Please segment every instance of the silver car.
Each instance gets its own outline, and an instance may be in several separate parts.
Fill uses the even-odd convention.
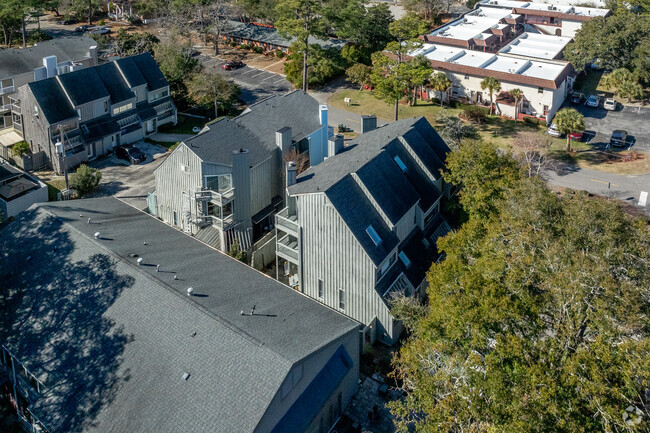
[[[558,137],[558,138],[562,136],[562,133],[557,129],[557,125],[554,123],[552,123],[548,128],[546,132],[549,135],[552,137]]]
[[[599,106],[600,102],[600,97],[597,95],[590,95],[587,99],[585,103],[586,106],[595,108]]]

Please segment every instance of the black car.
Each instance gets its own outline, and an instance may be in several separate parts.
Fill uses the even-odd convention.
[[[571,103],[576,104],[580,104],[584,102],[585,98],[584,94],[580,92],[574,92],[571,94],[570,101]]]
[[[80,26],[79,26],[75,28],[75,32],[85,32],[89,31],[92,27],[92,26],[85,24]]]
[[[146,155],[139,149],[133,145],[123,145],[116,147],[116,155],[119,159],[123,159],[128,161],[133,164],[137,164],[146,161]]]
[[[627,131],[621,130],[615,130],[614,132],[613,130],[610,140],[610,145],[613,146],[624,147],[627,143],[628,135]]]
[[[78,23],[78,20],[77,20],[73,18],[68,18],[61,21],[60,22],[61,25],[69,25]]]

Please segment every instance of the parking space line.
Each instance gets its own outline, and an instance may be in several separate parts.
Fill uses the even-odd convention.
[[[273,82],[272,84],[274,84],[274,85],[281,82],[285,81],[287,80],[283,77],[280,77],[278,80]]]
[[[249,73],[250,72],[257,71],[256,69],[250,68],[245,72],[244,72],[239,75],[245,75]]]
[[[609,182],[607,182],[595,179],[590,179],[591,181],[600,183],[613,186],[617,186],[619,185]]]
[[[275,77],[273,76],[275,75],[270,75],[270,76],[261,80],[261,81],[265,81],[270,79]]]
[[[254,78],[259,76],[262,75],[266,74],[266,72],[262,71],[262,72],[256,75],[251,76],[251,78]]]

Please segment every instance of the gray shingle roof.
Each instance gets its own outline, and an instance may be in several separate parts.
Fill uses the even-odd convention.
[[[40,107],[45,117],[50,124],[54,124],[61,121],[77,117],[77,113],[68,100],[59,84],[54,78],[29,83],[28,85]]]
[[[97,71],[97,67],[86,68],[57,76],[47,80],[59,80],[73,104],[77,106],[99,99],[110,97],[110,94],[100,75]],[[111,87],[115,88],[118,84],[114,83]]]
[[[10,49],[0,50],[0,78],[6,78],[26,73],[43,66],[43,58],[52,55],[57,56],[57,62],[72,61],[78,61],[89,57],[89,48],[98,45],[93,39],[87,36],[80,37],[59,37],[53,40],[40,42],[36,45],[32,47],[19,49]]]
[[[47,392],[30,408],[52,431],[115,432],[153,431],[170,432],[238,432],[253,431],[293,364],[359,326],[353,321],[147,215],[112,198],[56,202],[33,207],[0,232],[0,276],[6,296],[0,298],[3,314],[0,318],[0,340],[44,383]],[[255,304],[255,316],[239,315],[241,310],[248,311]],[[195,297],[186,296],[186,288],[194,287]],[[144,259],[140,267],[131,253]],[[187,380],[181,379],[184,372],[191,374]],[[99,240],[92,236],[100,231]]]
[[[422,163],[434,176],[438,176],[449,148],[424,117],[405,119],[391,123],[357,137],[338,154],[307,170],[298,177],[297,183],[288,188],[291,195],[321,192],[325,193],[375,264],[380,263],[399,241],[374,208],[354,179],[349,175],[354,174],[364,186],[391,223],[396,224],[418,200],[426,211],[439,198],[440,193],[410,153],[415,153]],[[377,247],[365,231],[372,219],[373,226],[383,240]],[[394,159],[398,155],[408,170],[404,174]],[[402,139],[408,143],[410,150],[402,143]]]
[[[127,57],[116,60],[116,63],[124,75],[128,82],[133,87],[146,84],[149,91],[159,89],[170,85],[158,67],[157,63],[149,53],[143,53],[141,54]]]
[[[249,40],[289,48],[296,39],[292,37],[288,38],[283,37],[274,27],[264,26],[251,23],[246,23],[230,20],[225,35],[227,36]],[[346,45],[347,41],[340,39],[333,39],[329,38],[325,40],[309,36],[309,43],[319,45],[325,48],[334,48],[340,50]]]
[[[208,130],[183,142],[204,161],[230,165],[232,152],[243,147],[249,150],[251,164],[255,165],[269,157],[271,153],[277,149],[275,141],[275,132],[286,126],[291,127],[293,139],[300,139],[321,128],[319,117],[319,103],[312,97],[301,91],[297,90],[286,94],[273,96],[251,105],[244,113],[232,119],[223,119],[207,125]]]

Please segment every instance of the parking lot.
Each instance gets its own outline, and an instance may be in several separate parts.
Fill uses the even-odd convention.
[[[202,54],[198,58],[207,70],[215,70],[234,81],[242,90],[241,99],[248,104],[252,103],[276,94],[282,94],[291,91],[292,87],[290,83],[282,76],[271,72],[250,67],[246,65],[240,68],[228,71],[221,69],[221,66],[227,62],[224,60],[219,60],[213,57]]]
[[[165,148],[141,141],[134,144],[147,155],[147,159],[141,164],[133,165],[124,160],[118,158],[113,154],[107,157],[90,162],[90,166],[100,169],[102,173],[102,177],[99,188],[93,193],[92,197],[114,196],[139,209],[144,209],[148,206],[146,200],[148,192],[153,192],[155,188],[154,170],[164,161],[168,154]]]
[[[600,147],[604,147],[608,144],[612,131],[619,129],[627,131],[629,135],[629,143],[632,144],[631,149],[641,152],[650,152],[650,107],[624,106],[619,102],[618,106],[616,111],[608,111],[603,108],[603,100],[601,99],[599,108],[591,108],[581,104],[573,105],[568,102],[564,104],[568,107],[575,108],[584,115],[585,121],[587,139],[590,144]]]

